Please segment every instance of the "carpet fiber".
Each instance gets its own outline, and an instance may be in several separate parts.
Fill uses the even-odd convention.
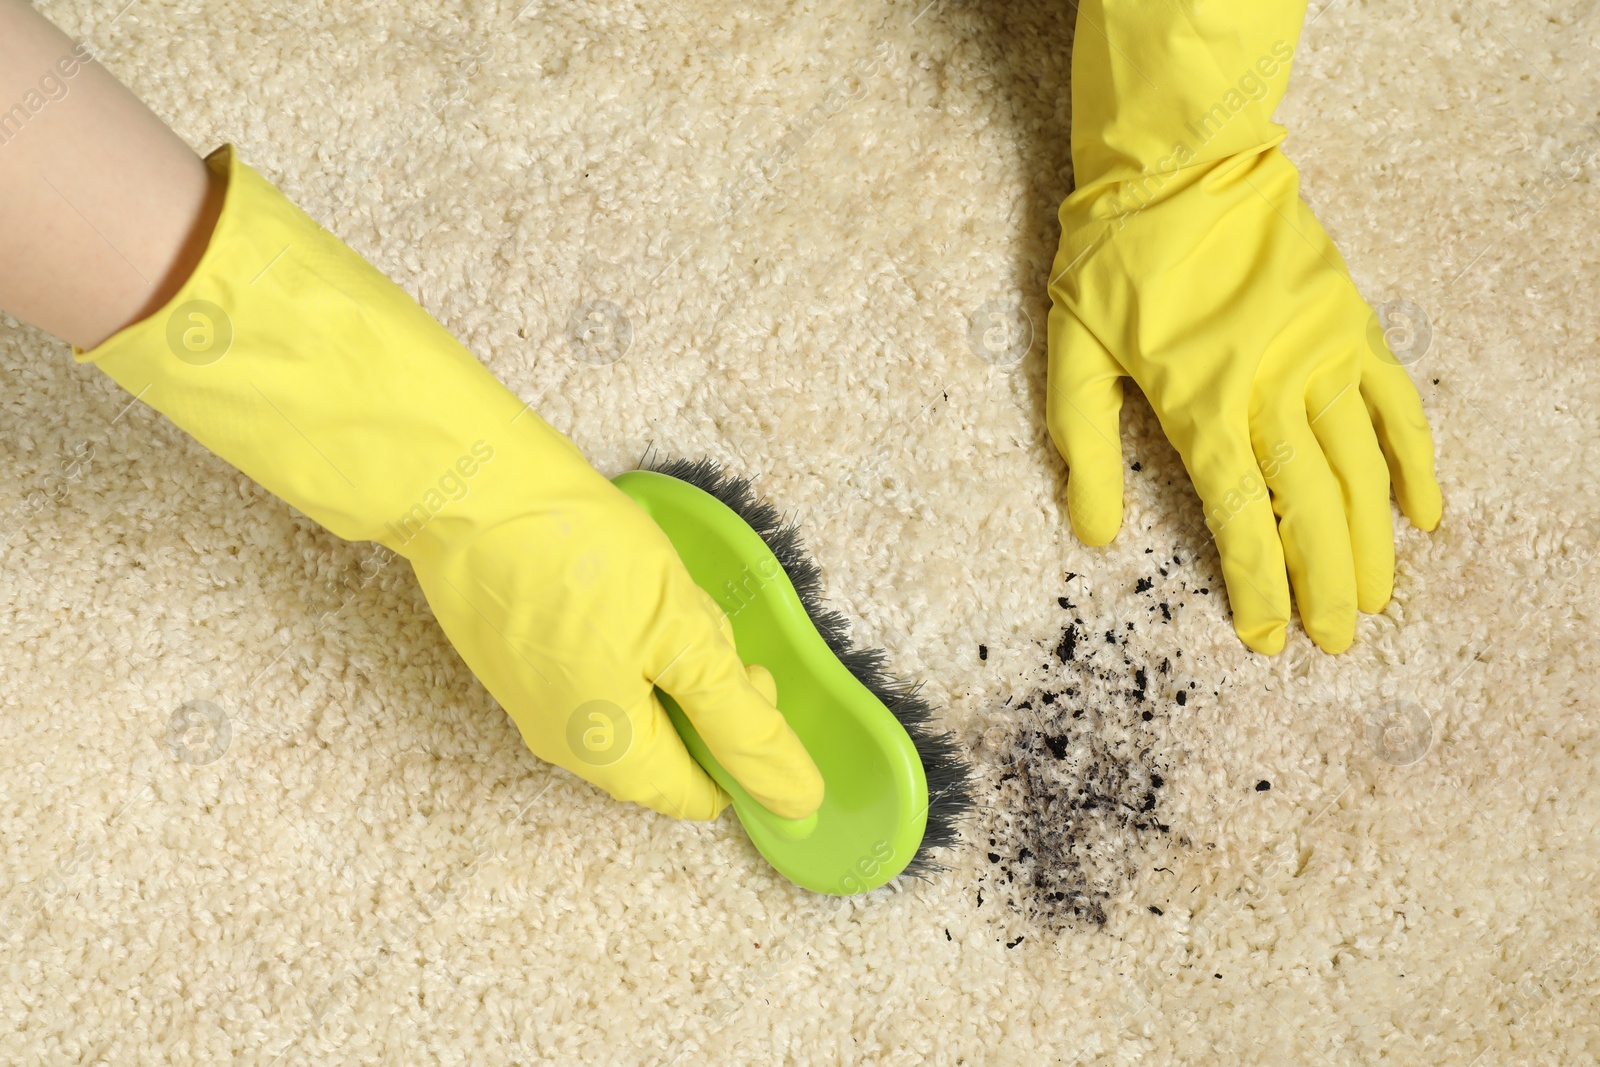
[[[1064,474],[1043,427],[1045,284],[1069,169],[1071,7],[1043,2],[559,3],[59,0],[43,7],[202,152],[224,143],[402,285],[609,475],[660,453],[716,457],[802,521],[832,602],[927,691],[980,770],[980,809],[945,874],[847,901],[808,895],[774,876],[732,820],[687,825],[622,805],[533,757],[436,628],[406,563],[337,539],[266,494],[37,330],[0,325],[0,1020],[0,1061],[22,1064],[747,1064],[1590,1064],[1600,1057],[1594,696],[1600,388],[1595,299],[1600,12],[1593,4],[1314,4],[1281,117],[1306,190],[1371,303],[1385,305],[1436,430],[1446,517],[1432,536],[1399,520],[1396,598],[1338,658],[1319,653],[1296,627],[1281,657],[1250,655],[1231,634],[1214,551],[1181,465],[1139,397],[1127,411],[1128,518],[1113,545],[1086,550],[1064,525]]]

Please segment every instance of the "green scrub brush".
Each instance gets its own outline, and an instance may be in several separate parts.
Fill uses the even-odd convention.
[[[884,651],[853,646],[846,617],[821,605],[821,571],[804,550],[796,527],[754,494],[750,481],[726,473],[712,460],[675,460],[618,475],[613,482],[644,509],[664,531],[694,579],[728,613],[742,660],[763,665],[775,676],[779,708],[816,763],[826,786],[821,810],[803,820],[782,819],[763,808],[717,763],[689,721],[666,693],[658,694],[691,754],[732,798],[732,805],[755,846],[780,873],[798,885],[820,893],[846,895],[870,891],[903,874],[922,877],[942,868],[929,853],[957,842],[960,821],[972,804],[969,767],[953,740],[930,723],[931,708],[914,686],[886,674]]]

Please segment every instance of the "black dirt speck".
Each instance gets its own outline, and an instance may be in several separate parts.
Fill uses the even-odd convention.
[[[1055,639],[1055,658],[1015,687],[1015,700],[997,701],[989,726],[974,744],[988,792],[977,805],[990,844],[977,876],[1005,911],[1022,914],[1048,932],[1081,925],[1104,925],[1120,899],[1168,844],[1187,845],[1169,826],[1166,795],[1169,760],[1163,753],[1166,717],[1173,705],[1166,696],[1188,684],[1172,675],[1171,662],[1151,653],[1139,627],[1128,628],[1116,617],[1126,597],[1098,612],[1092,592],[1073,587],[1083,616],[1065,624]],[[1169,634],[1149,617],[1154,634]],[[1159,672],[1162,682],[1152,690],[1149,680]],[[1085,638],[1103,632],[1105,643]]]
[[[981,661],[987,661],[988,657],[988,649],[987,645],[981,644],[978,647],[978,656]]]
[[[1257,782],[1255,787],[1256,791],[1261,792],[1269,791],[1271,788],[1271,783],[1267,780],[1261,780]]]

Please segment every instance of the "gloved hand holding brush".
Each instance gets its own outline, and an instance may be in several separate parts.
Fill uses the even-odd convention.
[[[1336,248],[1298,194],[1298,172],[1278,148],[1286,133],[1270,119],[1285,89],[1306,6],[1304,0],[1081,0],[1072,64],[1072,152],[1077,187],[1061,208],[1062,238],[1050,283],[1048,427],[1069,468],[1068,503],[1073,530],[1088,545],[1106,544],[1121,526],[1123,473],[1119,426],[1123,376],[1137,381],[1189,471],[1219,551],[1237,633],[1254,650],[1275,654],[1284,646],[1292,586],[1306,631],[1323,650],[1340,652],[1353,640],[1357,611],[1380,612],[1391,597],[1395,560],[1389,498],[1391,478],[1401,509],[1415,525],[1431,531],[1442,513],[1431,436],[1414,384],[1391,351]]]
[[[821,802],[822,780],[775,706],[769,674],[742,666],[721,609],[691,579],[668,540],[644,512],[590,466],[574,446],[527,408],[403,291],[303,213],[224,146],[206,161],[227,185],[221,214],[199,267],[166,307],[77,357],[93,363],[262,485],[346,539],[378,541],[410,560],[434,613],[457,651],[516,722],[530,750],[609,791],[678,818],[713,819],[730,799],[691,758],[654,693],[655,685],[674,696],[725,767],[772,810],[793,816],[807,815]]]
[[[27,271],[0,271],[0,305],[76,344],[73,350],[260,484],[343,538],[378,541],[409,559],[441,625],[467,664],[512,717],[532,751],[624,798],[679,818],[712,819],[730,799],[691,758],[653,690],[671,693],[725,769],[775,814],[800,818],[818,809],[824,788],[815,766],[775,706],[771,675],[742,665],[725,615],[691,578],[665,535],[641,509],[591,467],[573,445],[528,409],[407,294],[307,216],[225,146],[202,162],[118,83],[27,7],[0,0],[0,88],[10,100],[39,69],[74,82],[0,152],[0,228]]]

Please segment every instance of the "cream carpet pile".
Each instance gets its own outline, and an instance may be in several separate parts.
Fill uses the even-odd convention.
[[[1589,1064],[1600,1058],[1595,582],[1600,566],[1596,177],[1600,162],[1600,9],[1589,3],[1314,4],[1281,117],[1311,200],[1371,303],[1385,305],[1436,430],[1446,518],[1431,536],[1399,520],[1396,598],[1338,658],[1319,653],[1297,628],[1281,657],[1256,657],[1235,641],[1198,503],[1142,399],[1126,415],[1129,514],[1112,546],[1086,550],[1064,525],[1064,471],[1043,430],[1045,283],[1070,174],[1069,4],[829,0],[802,3],[58,0],[43,7],[202,152],[224,142],[407,289],[609,475],[634,466],[646,450],[721,459],[802,521],[832,601],[933,697],[979,769],[979,810],[944,874],[848,901],[805,894],[772,874],[732,820],[687,825],[622,805],[533,757],[433,624],[407,565],[326,533],[234,472],[50,338],[7,319],[0,328],[0,1061],[21,1064],[1439,1064]]]

